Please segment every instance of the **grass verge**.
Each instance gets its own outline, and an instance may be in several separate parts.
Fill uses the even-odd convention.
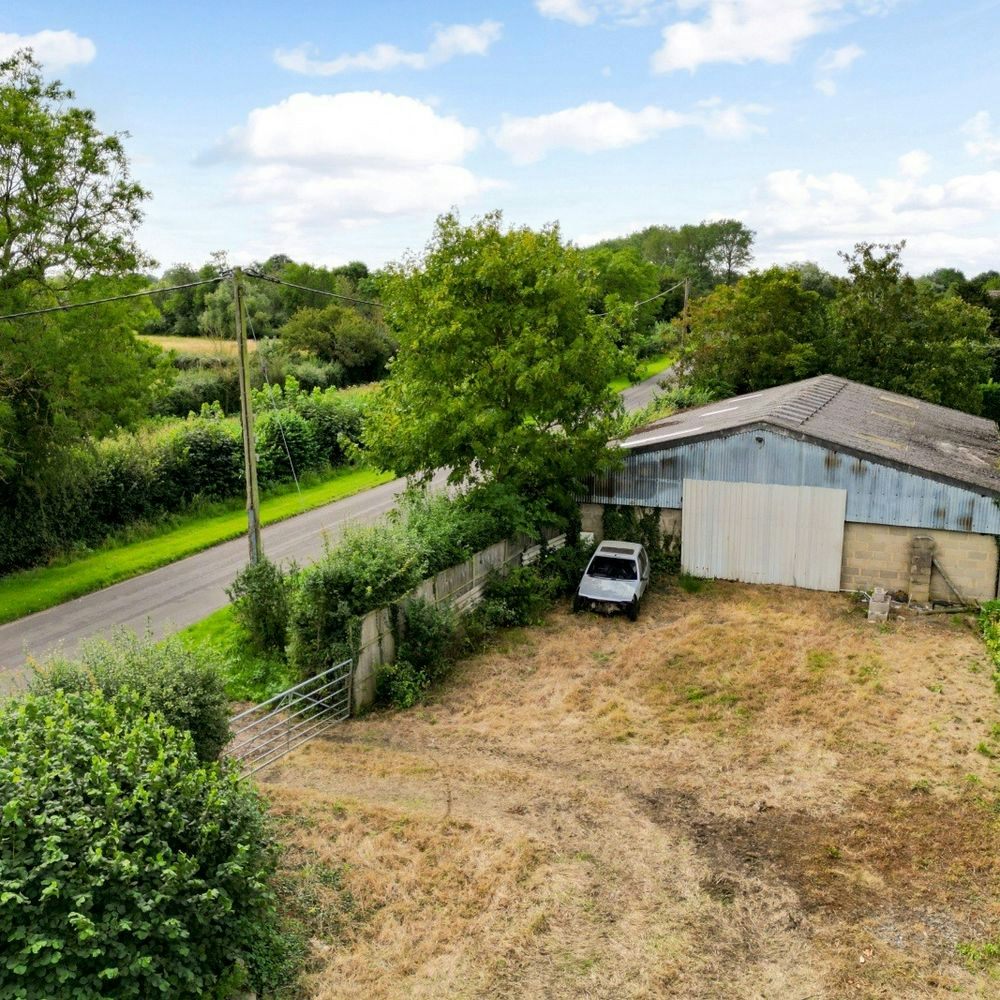
[[[0,579],[0,624],[46,609],[168,564],[238,536],[246,530],[246,512],[234,501],[229,509],[218,512],[193,514],[175,519],[153,536],[136,541],[110,543],[87,555],[64,563],[17,572]],[[325,480],[303,488],[300,495],[292,485],[264,498],[261,503],[261,521],[265,526],[360,492],[391,480],[393,475],[365,469],[339,470]]]
[[[611,384],[612,389],[621,392],[637,382],[644,380],[662,372],[673,364],[676,359],[674,355],[665,353],[644,360],[637,369],[637,378],[633,381],[626,377],[615,379]]]
[[[188,648],[208,648],[224,662],[226,695],[233,701],[261,702],[295,684],[298,679],[285,661],[278,655],[259,652],[248,644],[246,634],[234,618],[231,605],[227,605],[176,634]]]

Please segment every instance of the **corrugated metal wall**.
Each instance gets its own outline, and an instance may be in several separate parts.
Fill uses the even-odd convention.
[[[683,479],[690,479],[822,487],[847,490],[846,521],[994,534],[1000,534],[1000,509],[991,497],[841,453],[765,429],[758,429],[648,452],[627,454],[624,470],[596,479],[589,500],[596,503],[682,508]]]
[[[685,480],[682,526],[682,569],[696,576],[795,586],[809,589],[835,591],[840,589],[846,491],[837,489],[693,480]]]

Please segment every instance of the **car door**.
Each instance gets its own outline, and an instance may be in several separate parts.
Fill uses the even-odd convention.
[[[639,556],[639,563],[640,577],[638,591],[638,596],[642,597],[649,582],[650,570],[650,566],[648,558],[644,549],[640,549]]]

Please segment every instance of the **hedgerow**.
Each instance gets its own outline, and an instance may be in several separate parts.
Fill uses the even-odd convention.
[[[234,498],[244,491],[243,451],[238,420],[224,416],[221,406],[205,405],[182,420],[166,422],[145,432],[109,438],[75,450],[51,476],[46,486],[0,487],[0,503],[6,514],[0,521],[0,573],[31,566],[75,546],[95,546],[113,531],[184,511],[201,502]],[[364,396],[344,400],[336,391],[303,392],[292,377],[283,388],[255,394],[260,481],[265,487],[291,478],[292,472],[285,449],[287,444],[297,475],[339,465],[358,448],[367,404]]]
[[[124,695],[110,701],[97,692],[55,692],[8,701],[0,711],[0,996],[13,998],[68,997],[80,998],[229,997],[246,988],[273,989],[287,973],[290,950],[279,929],[270,882],[276,866],[276,851],[261,798],[233,770],[199,761],[191,737]]]

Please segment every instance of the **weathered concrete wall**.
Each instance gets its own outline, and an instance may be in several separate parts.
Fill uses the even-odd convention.
[[[435,604],[447,603],[463,612],[478,605],[490,571],[500,570],[519,561],[523,552],[537,544],[525,535],[519,535],[495,544],[475,554],[465,562],[443,570],[434,577],[425,580],[396,603],[411,599],[424,600]],[[359,649],[352,680],[352,711],[357,712],[370,706],[374,700],[377,666],[395,661],[396,639],[394,615],[391,608],[381,608],[367,614],[361,621]],[[548,541],[565,540],[565,536],[556,536],[546,532]]]
[[[882,586],[891,591],[909,591],[914,536],[928,537],[934,541],[934,556],[966,599],[975,600],[992,599],[995,595],[998,554],[996,541],[992,535],[872,524],[846,523],[845,530],[841,587],[845,590],[870,590],[875,586]],[[936,568],[931,574],[929,594],[931,600],[955,600],[954,596]],[[915,599],[920,600],[924,594],[916,593]]]

